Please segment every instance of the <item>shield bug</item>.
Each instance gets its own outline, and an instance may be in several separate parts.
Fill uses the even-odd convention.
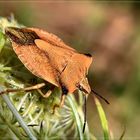
[[[68,93],[74,93],[75,90],[80,90],[84,92],[85,94],[94,93],[102,98],[108,103],[104,98],[90,88],[87,77],[86,77],[88,73],[88,70],[92,62],[92,56],[89,54],[83,54],[79,53],[74,49],[65,44],[62,40],[53,34],[47,32],[43,30],[36,28],[22,28],[8,27],[5,31],[6,34],[10,39],[12,43],[12,46],[14,50],[18,57],[28,70],[38,77],[41,78],[57,87],[61,88],[62,92],[60,103],[59,105],[54,105],[54,111],[56,107],[61,107],[64,103],[65,98]],[[42,87],[46,84],[42,83],[31,87],[28,87],[24,89],[17,89],[19,90],[23,90],[27,91],[28,90],[37,89]],[[2,93],[9,92],[14,92],[17,90],[8,90],[8,89]],[[84,132],[86,121],[86,116],[85,118],[83,132]],[[86,105],[85,107],[85,115],[86,113]],[[86,97],[85,99],[85,106],[86,104]]]

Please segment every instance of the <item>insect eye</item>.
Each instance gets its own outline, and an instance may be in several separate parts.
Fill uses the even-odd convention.
[[[79,84],[77,84],[77,88],[82,91],[83,91],[83,87]]]

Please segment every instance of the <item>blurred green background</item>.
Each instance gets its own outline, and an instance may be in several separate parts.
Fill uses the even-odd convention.
[[[102,103],[106,113],[111,133],[117,140],[120,137],[124,129],[127,128],[123,139],[140,139],[139,126],[140,128],[140,108],[139,110],[140,102],[140,63],[140,8],[139,3],[133,2],[98,2],[76,1],[64,2],[66,1],[52,2],[39,1],[27,2],[10,1],[6,2],[0,2],[0,16],[10,16],[10,14],[14,14],[15,18],[20,23],[30,27],[36,27],[44,29],[59,36],[67,44],[78,50],[80,52],[93,54],[93,62],[90,68],[88,77],[92,88],[101,94],[109,100],[110,105],[106,105],[103,101]],[[98,138],[102,136],[102,130],[97,111],[94,102],[93,97],[89,95],[88,102],[88,122],[90,130]]]

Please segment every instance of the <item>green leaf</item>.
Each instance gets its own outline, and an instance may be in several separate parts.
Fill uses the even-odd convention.
[[[98,111],[101,123],[103,130],[104,136],[104,140],[109,140],[109,133],[108,124],[105,113],[99,100],[95,97],[94,96],[96,106]]]
[[[4,35],[1,31],[0,34],[0,53],[3,47],[4,47],[5,41]]]

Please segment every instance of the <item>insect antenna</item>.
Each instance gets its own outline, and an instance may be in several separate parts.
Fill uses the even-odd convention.
[[[85,94],[84,99],[84,119],[83,132],[84,133],[86,125],[87,119],[87,99]]]
[[[110,104],[109,101],[102,96],[98,93],[92,89],[91,92],[92,90],[91,94],[92,93],[104,100],[107,104]]]

